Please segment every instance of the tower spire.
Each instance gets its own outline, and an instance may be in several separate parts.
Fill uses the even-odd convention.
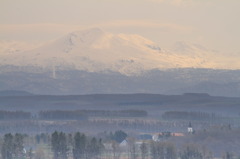
[[[188,132],[188,133],[192,134],[193,132],[193,130],[191,122],[189,122],[188,129],[187,128]]]

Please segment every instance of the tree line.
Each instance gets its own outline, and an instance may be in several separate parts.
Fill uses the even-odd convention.
[[[26,120],[31,119],[31,115],[32,116],[30,112],[18,111],[8,111],[0,110],[0,120],[14,120],[12,119],[19,120]]]
[[[87,115],[80,111],[74,111],[58,110],[54,110],[50,111],[42,111],[38,113],[38,118],[42,120],[87,120]]]
[[[74,111],[66,110],[50,110],[42,111],[38,112],[37,116],[30,113],[31,112],[17,111],[8,111],[0,110],[0,120],[28,120],[34,118],[44,120],[87,120],[89,116],[90,118],[91,116],[98,117],[144,117],[148,115],[147,111],[141,110],[118,110],[114,111],[104,110],[72,110]]]
[[[76,110],[72,111],[62,110],[49,110],[45,111],[40,111],[38,114],[39,118],[42,119],[56,119],[54,118],[60,119],[58,118],[62,119],[66,118],[68,119],[72,117],[72,119],[74,119],[80,117],[80,116],[84,118],[82,119],[86,119],[86,117],[92,117],[90,116],[97,117],[143,117],[147,116],[147,112],[143,110],[119,110],[115,111],[103,110]]]
[[[215,120],[220,117],[213,113],[199,112],[194,112],[178,111],[168,111],[162,114],[162,118],[168,120],[205,120],[210,121]]]

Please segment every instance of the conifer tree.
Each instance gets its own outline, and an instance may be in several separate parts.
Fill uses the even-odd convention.
[[[3,145],[2,146],[1,150],[2,158],[5,159],[12,159],[13,157],[13,153],[14,149],[13,144],[13,136],[10,132],[9,134],[5,134],[4,137]]]
[[[52,134],[51,139],[51,144],[54,157],[54,159],[58,159],[59,157],[59,141],[58,143],[59,139],[59,135],[57,131],[56,131]]]
[[[58,140],[59,144],[59,154],[61,159],[67,159],[67,154],[68,150],[67,139],[66,134],[62,132],[60,132],[59,135],[59,142]]]
[[[67,157],[68,148],[66,134],[62,132],[58,133],[60,132],[55,131],[52,135],[51,144],[52,146],[52,150],[54,154],[54,159],[66,159]]]
[[[148,151],[147,145],[144,141],[140,146],[141,156],[142,159],[145,159],[147,157]]]
[[[16,133],[14,137],[14,142],[13,146],[14,150],[14,154],[15,158],[22,158],[24,154],[23,153],[24,146],[23,145],[23,140],[24,138],[22,134]]]
[[[78,132],[74,135],[74,139],[73,152],[73,158],[76,159],[80,159],[84,158],[85,153],[86,149],[86,137],[85,135]]]

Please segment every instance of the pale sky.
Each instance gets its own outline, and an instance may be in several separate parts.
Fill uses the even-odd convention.
[[[217,50],[226,53],[240,53],[240,0],[0,0],[0,40],[3,41],[7,40],[14,41],[41,42],[55,39],[73,31],[91,27],[98,27],[110,32],[117,33],[125,33],[138,34],[147,38],[155,42],[161,47],[169,48],[177,41],[183,41],[200,44],[210,49]]]

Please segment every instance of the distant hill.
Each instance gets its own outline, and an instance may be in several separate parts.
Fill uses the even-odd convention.
[[[81,95],[69,95],[65,96],[49,95],[20,96],[0,96],[0,110],[22,110],[36,112],[42,110],[78,110],[82,109],[99,110],[119,110],[130,109],[145,110],[154,115],[154,114],[158,115],[165,111],[189,111],[211,112],[218,113],[223,115],[228,114],[238,115],[240,112],[240,98],[218,97],[210,96],[206,94],[189,93],[182,95],[172,95],[150,94],[103,94]]]

